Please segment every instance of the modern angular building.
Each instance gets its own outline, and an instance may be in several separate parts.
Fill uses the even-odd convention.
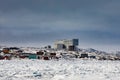
[[[71,51],[75,51],[77,46],[79,45],[79,40],[78,39],[74,39],[68,40],[64,39],[66,40],[59,40],[55,41],[55,42],[54,46],[55,44],[55,49],[62,50],[63,49]]]

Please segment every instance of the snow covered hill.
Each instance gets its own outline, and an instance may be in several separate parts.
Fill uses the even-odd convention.
[[[51,60],[47,61],[41,60],[30,60],[26,59],[20,60],[13,59],[15,60],[1,60],[0,63],[0,80],[120,80],[120,62],[118,61],[109,61],[89,60],[72,59],[70,60]]]
[[[4,48],[8,48],[9,50],[7,50],[8,52],[7,53],[9,53],[14,54],[14,56],[12,55],[7,57],[11,57],[8,59],[14,58],[12,57],[16,56],[16,53],[17,55],[18,53],[17,58],[21,56],[18,56],[22,54],[20,53],[24,54],[28,54],[26,53],[31,54],[38,54],[36,53],[40,51],[45,52],[45,54],[49,55],[51,53],[56,53],[56,57],[61,58],[62,57],[63,58],[67,58],[65,57],[70,58],[89,58],[87,59],[91,58],[89,59],[93,58],[91,59],[106,60],[120,60],[120,52],[114,53],[109,53],[102,51],[96,50],[91,48],[85,49],[79,49],[76,51],[61,50],[57,50],[53,48],[48,48],[50,49],[45,48],[41,48],[29,47],[21,47],[17,49],[19,50],[13,50],[13,48],[17,48],[18,47],[10,47],[10,50],[9,48],[9,47],[0,47],[0,56],[4,57],[5,56],[7,55],[3,53],[6,53],[5,51]],[[12,48],[12,51],[11,49]]]

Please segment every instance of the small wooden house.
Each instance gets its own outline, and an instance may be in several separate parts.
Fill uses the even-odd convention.
[[[10,51],[10,49],[8,48],[3,48],[2,52],[3,50],[3,53],[9,53]]]
[[[35,54],[29,54],[29,59],[37,59],[37,55]]]
[[[44,57],[44,52],[40,51],[38,52],[37,53],[37,59],[42,59],[43,55]]]
[[[97,57],[95,56],[88,56],[92,59],[95,59]]]
[[[9,54],[4,54],[4,58],[10,60],[12,56],[12,54],[7,53]]]
[[[3,60],[5,58],[2,56],[0,56],[0,60]]]
[[[43,60],[49,60],[49,57],[47,56],[43,56]]]
[[[30,56],[28,55],[32,53],[21,53],[20,56],[23,56],[28,57]]]
[[[56,53],[50,53],[49,57],[52,59],[56,59]]]
[[[20,55],[19,53],[19,58],[24,59],[25,58],[29,58],[29,55],[32,53],[21,53]]]
[[[80,58],[88,58],[88,54],[84,53],[82,54],[81,54]]]

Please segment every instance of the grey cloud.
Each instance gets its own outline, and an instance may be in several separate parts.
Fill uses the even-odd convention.
[[[90,45],[101,45],[99,44],[108,45],[116,45],[120,44],[120,30],[120,25],[119,20],[120,22],[120,15],[119,17],[120,11],[119,12],[120,4],[119,6],[120,1],[118,0],[73,0],[34,0],[36,1],[30,0],[1,0],[0,3],[0,39],[1,43],[14,42],[19,43],[17,42],[26,43],[38,43],[41,41],[45,42],[54,41],[55,39],[72,38],[79,38],[81,42]]]

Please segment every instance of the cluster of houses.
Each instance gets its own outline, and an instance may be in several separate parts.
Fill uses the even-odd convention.
[[[16,58],[23,59],[41,59],[45,60],[54,59],[58,59],[58,56],[57,58],[56,53],[47,52],[46,50],[41,50],[35,53],[30,53],[26,52],[28,53],[24,52],[25,51],[20,49],[20,48],[15,47],[11,47],[9,48],[4,48],[1,50],[0,51],[0,60],[5,59],[9,60],[12,59]]]
[[[61,58],[70,58],[68,59],[73,58],[86,59],[90,59],[105,60],[120,60],[120,57],[113,56],[109,55],[101,54],[103,53],[99,54],[93,52],[89,52],[73,51],[68,51],[62,50],[64,51],[58,50],[49,50],[51,49],[47,50],[47,49],[35,51],[33,52],[30,51],[26,52],[23,50],[19,48],[15,47],[11,47],[9,48],[4,48],[1,50],[0,51],[0,60],[7,59],[5,60],[18,59],[33,59],[46,60],[57,59],[57,60]]]
[[[93,50],[94,49],[87,51],[83,50],[79,50],[77,47],[79,43],[79,40],[77,39],[73,39],[69,40],[59,40],[55,41],[54,49],[53,47],[52,49],[50,45],[45,47],[43,48],[45,49],[39,49],[39,47],[37,51],[34,51],[34,48],[30,48],[31,51],[26,52],[26,50],[25,50],[26,48],[24,49],[16,47],[9,47],[9,48],[7,47],[0,49],[0,60],[6,59],[8,60],[17,58],[18,59],[33,59],[48,60],[52,59],[67,58],[73,58],[88,59],[106,60],[120,60],[120,57],[116,56],[111,56],[110,54],[106,55],[106,53],[101,52]]]

